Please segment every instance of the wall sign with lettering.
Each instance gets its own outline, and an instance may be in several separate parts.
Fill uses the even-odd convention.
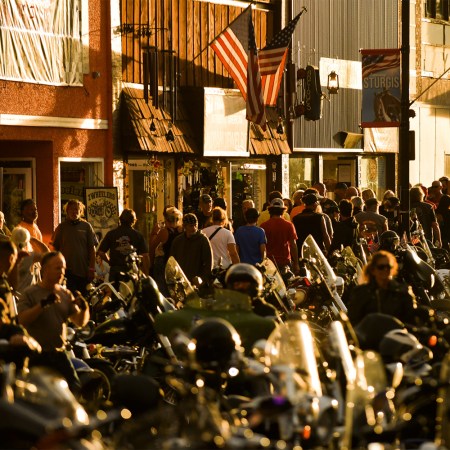
[[[118,204],[118,193],[116,187],[94,187],[90,188],[85,188],[86,218],[92,226],[100,239],[102,239],[108,231],[118,226],[119,215]]]

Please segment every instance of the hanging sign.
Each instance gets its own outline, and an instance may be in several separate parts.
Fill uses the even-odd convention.
[[[86,219],[92,226],[99,238],[100,241],[110,229],[117,228],[119,219],[118,200],[118,193],[116,187],[90,187],[85,189],[86,215]]]
[[[361,50],[362,58],[362,118],[361,127],[399,127],[400,123],[401,103],[400,53],[400,49],[373,49],[369,50]]]

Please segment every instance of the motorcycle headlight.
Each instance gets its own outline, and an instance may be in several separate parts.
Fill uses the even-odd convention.
[[[295,289],[293,294],[291,297],[292,300],[296,306],[300,305],[306,300],[307,296],[307,290],[302,288],[298,288],[296,289]]]

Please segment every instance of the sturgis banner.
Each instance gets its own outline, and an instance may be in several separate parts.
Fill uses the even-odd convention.
[[[362,120],[361,127],[399,127],[400,123],[401,101],[400,54],[400,49],[374,49],[370,50],[361,50],[362,56]]]
[[[82,48],[80,2],[76,0],[0,0],[0,79],[56,85],[82,85],[83,78],[82,67]]]

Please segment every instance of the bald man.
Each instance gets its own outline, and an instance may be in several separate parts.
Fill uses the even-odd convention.
[[[345,194],[345,199],[351,200],[354,197],[359,197],[360,195],[360,194],[357,188],[353,186],[351,186],[347,188]]]

